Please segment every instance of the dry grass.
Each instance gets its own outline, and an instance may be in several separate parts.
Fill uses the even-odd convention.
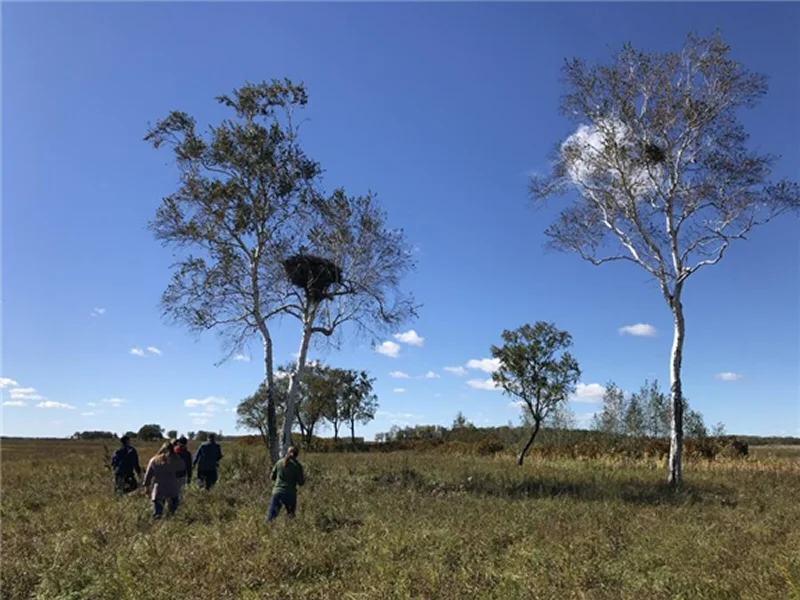
[[[208,494],[191,487],[177,517],[153,524],[148,500],[141,494],[114,499],[109,473],[102,467],[102,446],[96,443],[4,441],[2,451],[2,598],[122,600],[192,597],[256,599],[457,598],[625,599],[800,599],[800,460],[759,451],[745,461],[687,464],[686,489],[674,494],[662,486],[664,469],[653,463],[535,460],[518,470],[510,456],[483,458],[405,453],[303,455],[309,482],[301,492],[298,519],[281,519],[267,529],[262,523],[270,493],[260,449],[227,447],[219,485]],[[144,460],[155,448],[139,448]]]

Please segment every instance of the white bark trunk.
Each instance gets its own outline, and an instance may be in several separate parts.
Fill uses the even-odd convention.
[[[292,431],[296,402],[299,392],[299,387],[302,382],[307,359],[314,318],[314,311],[307,315],[303,324],[303,331],[301,343],[295,369],[290,380],[281,441],[281,456],[285,456],[288,449],[292,444]]]
[[[268,451],[273,465],[279,458],[279,454],[278,435],[276,417],[276,410],[274,396],[274,370],[272,341],[268,331],[262,330],[262,337],[264,348],[264,357],[265,379],[267,386],[267,395],[268,399],[267,412],[267,439]]]
[[[674,487],[680,486],[682,480],[683,421],[683,398],[681,377],[683,350],[685,335],[685,323],[680,294],[680,290],[676,290],[673,297],[672,308],[674,320],[674,337],[670,362],[670,385],[672,411],[668,482]]]

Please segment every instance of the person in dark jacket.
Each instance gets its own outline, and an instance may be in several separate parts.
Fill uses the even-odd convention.
[[[121,447],[117,449],[112,457],[111,462],[115,477],[115,492],[119,495],[130,493],[138,488],[137,475],[141,478],[142,472],[137,451],[130,443],[130,438],[124,435],[121,439]]]
[[[195,456],[193,463],[197,468],[198,484],[205,487],[207,490],[212,488],[218,480],[218,463],[224,457],[220,447],[216,442],[216,434],[210,433],[207,441],[200,445]]]
[[[305,484],[305,477],[303,467],[297,459],[300,450],[293,446],[288,448],[286,456],[275,464],[272,470],[271,477],[274,483],[268,515],[265,522],[268,523],[277,517],[282,506],[286,508],[287,516],[293,518],[295,514],[297,505],[297,487]]]
[[[176,440],[178,441],[174,446],[174,450],[177,456],[182,459],[186,469],[179,470],[176,475],[177,475],[181,489],[182,489],[185,484],[191,481],[193,468],[192,456],[187,446],[188,441],[185,436],[182,436]]]

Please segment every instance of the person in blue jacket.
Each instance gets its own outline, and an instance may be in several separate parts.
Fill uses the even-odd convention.
[[[115,477],[115,490],[118,495],[126,494],[136,490],[138,487],[137,475],[141,478],[142,472],[137,451],[130,443],[130,438],[124,435],[121,439],[121,447],[116,450],[111,460],[111,464]]]
[[[207,441],[200,445],[194,458],[193,465],[197,467],[198,484],[204,487],[208,490],[214,486],[218,479],[218,469],[219,461],[224,457],[220,447],[216,442],[216,434],[210,433]]]

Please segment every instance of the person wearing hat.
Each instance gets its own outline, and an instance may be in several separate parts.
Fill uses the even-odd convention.
[[[115,492],[119,495],[130,493],[138,488],[137,475],[141,478],[142,472],[137,451],[130,443],[130,437],[125,435],[120,439],[121,447],[114,452],[111,461],[111,466],[114,472],[115,478]]]
[[[197,468],[198,484],[202,486],[207,490],[211,489],[217,481],[218,477],[218,471],[219,461],[224,457],[220,447],[216,442],[216,435],[209,432],[207,441],[200,445],[195,456],[193,463]]]
[[[272,470],[271,477],[274,483],[268,514],[264,523],[268,523],[277,517],[282,506],[286,508],[287,517],[294,518],[297,505],[297,486],[304,486],[305,480],[303,466],[297,459],[299,455],[299,449],[291,445],[287,450],[285,457],[276,462]]]
[[[178,470],[177,475],[181,489],[187,483],[191,480],[193,468],[192,457],[191,453],[187,447],[188,441],[185,436],[180,436],[173,445],[176,455],[184,461],[185,469]]]

